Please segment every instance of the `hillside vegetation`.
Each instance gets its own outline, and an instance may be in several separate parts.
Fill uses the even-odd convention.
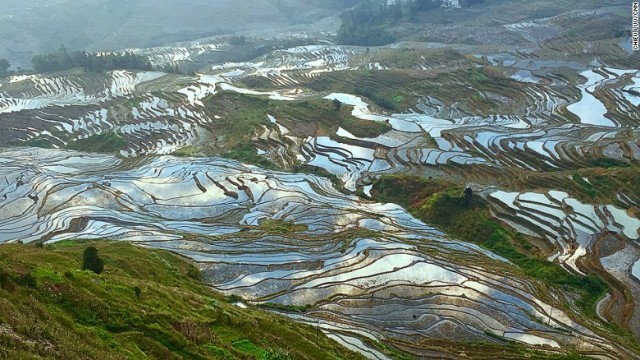
[[[459,239],[477,244],[509,260],[523,270],[526,275],[531,277],[576,293],[580,296],[577,304],[586,314],[595,315],[595,304],[606,293],[607,287],[596,275],[578,276],[569,273],[557,264],[545,260],[543,256],[536,256],[535,250],[525,236],[510,229],[492,218],[488,204],[479,196],[472,196],[471,200],[466,198],[462,187],[451,182],[402,175],[384,176],[373,187],[373,193],[377,200],[394,201],[406,207],[417,217],[440,228]]]
[[[147,57],[135,55],[131,52],[126,52],[122,55],[113,53],[102,54],[92,53],[88,53],[84,51],[73,52],[69,53],[63,45],[57,53],[46,54],[42,55],[36,55],[32,60],[33,69],[39,73],[45,73],[69,70],[75,68],[81,68],[87,71],[100,72],[112,70],[123,69],[151,70],[152,66]]]
[[[141,248],[127,243],[98,241],[94,242],[66,242],[44,247],[18,244],[0,245],[0,358],[19,359],[53,358],[66,359],[119,359],[124,358],[201,359],[360,359],[358,355],[351,353],[312,328],[263,311],[239,308],[211,290],[199,281],[199,271],[185,260],[168,252]],[[100,274],[81,270],[84,250],[90,245],[95,246],[104,262],[104,272]]]
[[[387,123],[374,123],[351,116],[352,106],[337,104],[325,99],[317,98],[308,98],[301,100],[286,102],[277,101],[258,96],[247,95],[224,91],[207,98],[205,104],[209,113],[222,117],[213,124],[214,133],[219,137],[224,137],[227,148],[247,147],[259,126],[264,126],[274,128],[274,124],[270,123],[268,115],[273,117],[290,128],[296,134],[311,136],[319,134],[326,135],[335,135],[339,126],[357,136],[366,137],[375,137],[392,129]]]

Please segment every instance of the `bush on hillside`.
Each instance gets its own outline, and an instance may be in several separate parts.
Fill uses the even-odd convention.
[[[88,270],[92,271],[97,274],[102,273],[104,269],[104,265],[103,260],[98,256],[98,251],[95,247],[91,246],[84,250],[83,258],[83,262],[82,269],[84,270]]]
[[[30,273],[27,273],[17,278],[15,282],[19,285],[25,287],[33,288],[34,290],[37,286],[37,281],[35,277]]]
[[[8,60],[1,58],[0,59],[0,79],[2,79],[9,76],[10,74],[9,67],[10,69],[10,64]]]

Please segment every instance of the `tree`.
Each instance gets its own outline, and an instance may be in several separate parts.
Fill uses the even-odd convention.
[[[465,202],[467,205],[471,203],[473,196],[473,191],[471,187],[469,185],[464,191],[465,198]]]
[[[0,289],[3,289],[11,292],[12,291],[14,290],[14,285],[9,274],[1,269],[0,270]]]
[[[34,288],[34,290],[37,286],[37,282],[36,278],[31,274],[33,273],[27,273],[27,274],[20,276],[17,280],[16,278],[16,283],[21,286],[26,287]]]
[[[83,255],[83,261],[82,270],[90,270],[97,274],[102,273],[104,269],[104,265],[103,260],[98,256],[98,251],[95,247],[91,246],[86,248]]]
[[[122,53],[88,53],[84,51],[69,53],[63,45],[57,53],[34,56],[32,60],[33,68],[37,73],[45,73],[59,71],[63,71],[75,68],[82,68],[86,71],[95,72],[101,72],[119,69],[142,70],[152,70],[152,65],[147,57],[136,55],[129,51]]]
[[[332,103],[336,111],[339,111],[341,107],[342,103],[337,99],[333,99]]]
[[[9,75],[9,71],[10,65],[9,61],[3,58],[0,58],[0,78],[4,78],[8,76]]]
[[[338,41],[343,44],[367,46],[377,46],[395,42],[395,37],[386,30],[390,24],[399,19],[400,13],[393,11],[387,3],[380,0],[365,0],[354,8],[347,11],[341,15],[342,24],[338,32]]]

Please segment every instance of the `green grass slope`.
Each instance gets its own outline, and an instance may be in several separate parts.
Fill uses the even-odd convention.
[[[596,315],[596,304],[608,291],[607,283],[593,271],[588,271],[589,275],[583,276],[567,272],[557,263],[547,261],[545,256],[535,247],[531,238],[521,234],[493,217],[489,204],[480,195],[474,195],[470,201],[465,200],[464,187],[446,180],[430,179],[408,175],[389,175],[382,177],[375,182],[371,193],[376,201],[397,203],[409,210],[414,216],[440,229],[455,238],[476,244],[505,258],[517,267],[520,276],[527,277],[545,286],[562,290],[573,298],[572,303],[563,305],[579,309],[581,314],[593,324],[604,325]],[[615,336],[617,341],[624,344],[630,349],[638,349],[638,344],[629,331],[612,324],[606,324],[606,328]]]
[[[372,193],[377,200],[389,202],[393,200],[407,208],[417,217],[464,241],[475,243],[507,259],[520,268],[528,276],[554,286],[559,286],[580,296],[576,303],[584,313],[595,317],[595,304],[606,293],[607,287],[596,275],[580,276],[568,273],[560,265],[548,261],[536,251],[526,237],[505,226],[491,216],[488,203],[477,194],[469,203],[465,199],[462,187],[450,182],[403,175],[384,176],[375,183]]]
[[[264,311],[238,308],[199,281],[199,271],[187,261],[169,252],[146,249],[122,242],[99,242],[66,242],[44,247],[16,244],[0,245],[0,358],[17,359],[55,358],[66,359],[141,359],[146,358],[181,359],[361,359],[359,355],[350,352],[310,327]],[[100,275],[81,270],[83,250],[90,245],[96,246],[105,264],[105,271]]]

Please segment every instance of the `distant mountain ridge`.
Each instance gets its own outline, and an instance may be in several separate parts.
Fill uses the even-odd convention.
[[[37,54],[51,52],[63,44],[71,50],[85,49],[89,51],[119,49],[133,47],[149,47],[214,35],[239,31],[268,30],[282,28],[296,24],[310,23],[335,15],[345,8],[354,4],[358,0],[257,0],[245,1],[223,0],[191,0],[186,2],[171,0],[139,0],[135,1],[117,0],[56,0],[45,3],[33,0],[23,1],[8,0],[3,2],[3,10],[0,16],[0,58],[8,58],[14,66],[30,67],[31,57]]]

